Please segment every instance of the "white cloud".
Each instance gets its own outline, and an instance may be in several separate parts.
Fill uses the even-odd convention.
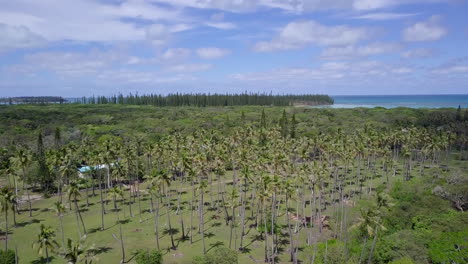
[[[401,5],[419,3],[446,2],[450,0],[202,0],[198,1],[190,0],[152,0],[153,2],[166,4],[179,7],[187,7],[203,9],[212,9],[233,12],[249,12],[264,8],[278,9],[293,13],[299,13],[315,11],[335,9],[364,10],[382,9]]]
[[[468,74],[468,64],[464,65],[458,65],[442,66],[438,68],[432,70],[431,73],[438,74]]]
[[[132,65],[143,63],[145,59],[139,57],[126,55],[125,53],[120,50],[113,50],[107,51],[93,50],[89,52],[40,52],[29,54],[24,56],[24,61],[20,64],[10,66],[11,71],[19,73],[36,73],[42,71],[52,72],[57,74],[62,77],[78,76],[90,74],[96,74],[102,71],[115,66]]]
[[[346,82],[354,81],[360,83],[367,79],[387,77],[391,75],[399,75],[412,72],[413,68],[389,65],[375,61],[339,62],[330,62],[324,63],[316,67],[304,68],[284,68],[272,70],[271,71],[234,74],[229,77],[240,81],[255,82],[282,82],[286,83],[290,82],[311,81],[329,81],[331,82],[339,80]]]
[[[419,22],[403,30],[403,40],[410,42],[431,41],[435,41],[440,39],[447,34],[447,29],[440,25],[440,16],[431,16],[428,21]]]
[[[200,48],[196,50],[198,56],[203,59],[215,59],[223,57],[231,53],[230,50],[213,47],[208,47],[204,48]]]
[[[214,21],[220,21],[224,20],[224,16],[225,17],[223,12],[218,12],[220,13],[216,13],[210,16],[210,19]]]
[[[167,50],[161,56],[163,60],[168,61],[179,61],[187,59],[191,55],[191,51],[190,49],[182,48],[171,48]]]
[[[377,13],[370,13],[353,17],[353,18],[357,19],[376,20],[392,20],[405,18],[410,17],[418,15],[414,13],[391,13],[383,12],[379,12]]]
[[[401,45],[396,43],[381,43],[377,42],[362,46],[356,46],[352,45],[341,47],[333,47],[325,49],[321,54],[322,58],[334,59],[339,58],[349,58],[370,56],[375,55],[389,53],[397,51],[401,49]]]
[[[225,30],[229,30],[236,29],[237,27],[234,23],[226,22],[206,22],[205,24],[206,26],[218,29]]]
[[[190,19],[180,11],[170,8],[159,7],[145,1],[135,0],[126,0],[117,2],[81,0],[67,1],[45,0],[38,1],[32,0],[16,0],[14,1],[2,1],[0,15],[0,22],[12,26],[25,26],[31,31],[51,41],[71,40],[76,41],[98,41],[102,42],[136,40],[144,40],[146,35],[145,29],[137,25],[133,21],[144,20],[154,23],[179,24],[185,20]]]
[[[356,10],[368,10],[381,9],[393,7],[403,5],[421,3],[427,4],[431,3],[444,2],[448,2],[451,0],[354,0],[353,3],[353,8]]]
[[[30,31],[27,27],[21,26],[11,26],[4,24],[0,24],[0,52],[9,50],[11,49],[36,47],[41,45],[45,42],[44,38],[35,33]]]
[[[402,52],[401,56],[404,58],[425,58],[430,57],[433,55],[433,51],[431,49],[425,48],[420,48],[416,49],[408,50],[404,52]]]
[[[186,73],[195,72],[205,71],[211,69],[213,65],[209,64],[198,64],[192,63],[194,64],[185,64],[173,65],[168,67],[164,69],[165,71],[176,72],[182,72]]]
[[[157,46],[165,45],[169,40],[171,35],[170,36],[170,31],[165,25],[161,24],[154,24],[146,28],[146,39],[154,45]]]
[[[392,69],[392,72],[398,74],[406,74],[414,72],[412,71],[414,70],[408,67],[397,67],[399,68]]]
[[[326,26],[311,20],[303,21],[291,22],[281,29],[279,34],[273,40],[260,42],[255,45],[254,50],[261,52],[267,52],[277,50],[282,50],[297,49],[312,44],[324,46],[334,46],[354,44],[368,37],[370,33],[368,29],[364,28],[355,28],[344,25],[334,26]]]

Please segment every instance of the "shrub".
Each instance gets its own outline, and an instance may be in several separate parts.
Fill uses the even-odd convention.
[[[393,261],[389,262],[389,264],[414,264],[413,260],[411,258],[407,257],[403,257],[403,258]]]
[[[161,264],[163,263],[163,259],[162,254],[160,251],[156,250],[150,250],[152,251],[147,250],[139,249],[141,250],[137,250],[135,255],[135,260],[137,264]]]
[[[15,252],[12,250],[0,250],[0,264],[15,264]]]
[[[206,254],[205,256],[199,257],[195,257],[193,261],[194,264],[237,264],[238,262],[238,256],[237,252],[231,249],[225,247],[215,248],[212,252]]]

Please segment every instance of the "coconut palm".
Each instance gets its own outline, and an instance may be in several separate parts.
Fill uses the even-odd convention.
[[[15,216],[16,200],[16,196],[13,191],[13,190],[7,187],[4,187],[0,189],[0,207],[1,211],[5,213],[5,250],[8,250],[8,231],[9,233],[8,224],[8,211],[13,211],[13,215]],[[16,225],[16,217],[14,221],[15,227]]]
[[[20,169],[22,174],[23,190],[26,190],[29,208],[29,217],[32,217],[32,205],[29,192],[29,188],[26,185],[26,167],[30,164],[31,160],[31,156],[28,150],[23,148],[18,148],[20,149],[17,149],[15,154],[12,158],[12,163],[19,171]]]
[[[54,240],[55,236],[55,233],[52,227],[47,227],[42,224],[41,223],[40,229],[40,233],[38,234],[37,239],[33,244],[33,248],[36,249],[37,247],[38,254],[42,256],[42,252],[45,252],[45,255],[47,263],[51,262],[50,261],[49,256],[49,252],[53,253],[58,246],[59,246],[57,242]]]
[[[119,199],[123,198],[123,193],[122,189],[118,186],[113,186],[115,187],[110,188],[107,193],[108,197],[108,199],[112,199],[113,201],[114,206],[114,210],[116,211],[118,210],[117,201]]]
[[[62,245],[62,249],[65,245],[64,233],[63,222],[63,217],[66,210],[66,209],[63,203],[59,201],[58,201],[54,203],[54,207],[53,208],[59,218],[60,222],[61,233]]]
[[[75,264],[80,263],[91,264],[94,257],[93,255],[94,251],[93,247],[87,247],[82,244],[84,240],[80,240],[76,242],[75,243],[72,239],[68,239],[67,241],[67,245],[63,257],[67,260],[67,264]]]
[[[74,181],[69,184],[68,191],[67,190],[68,196],[68,200],[71,201],[73,200],[75,207],[76,218],[78,227],[78,231],[79,237],[81,237],[80,226],[79,227],[80,220],[85,236],[87,233],[86,228],[82,217],[80,211],[78,203],[79,198],[81,197],[80,190],[80,185],[76,182]]]
[[[200,181],[199,185],[197,188],[197,189],[200,193],[200,220],[201,232],[203,248],[203,254],[206,254],[206,249],[204,235],[204,194],[208,185],[207,181],[203,180],[204,181]]]

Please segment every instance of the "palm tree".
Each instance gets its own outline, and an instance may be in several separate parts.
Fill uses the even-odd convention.
[[[81,186],[76,182],[71,182],[68,189],[68,199],[69,201],[73,200],[75,207],[75,212],[77,217],[78,233],[81,238],[81,234],[79,224],[79,220],[80,220],[84,231],[84,235],[86,235],[87,234],[84,222],[81,215],[78,204],[78,201],[81,196],[79,187]]]
[[[66,250],[64,254],[64,258],[67,260],[67,264],[72,264],[81,263],[84,261],[85,264],[90,264],[92,263],[93,253],[93,249],[94,248],[90,247],[83,246],[82,240],[75,242],[71,239],[67,239],[67,245]]]
[[[64,233],[63,222],[63,217],[66,210],[66,209],[63,203],[59,201],[58,201],[54,203],[54,207],[53,208],[55,211],[60,220],[61,235],[62,243],[62,249],[65,245]]]
[[[115,187],[110,188],[107,193],[108,197],[109,198],[113,200],[114,208],[114,210],[118,211],[117,201],[118,199],[123,197],[123,192],[121,188],[117,186],[113,186]]]
[[[154,224],[156,241],[157,249],[160,250],[159,235],[159,207],[160,193],[160,189],[158,185],[156,184],[151,184],[149,188],[149,191],[150,195],[155,197],[156,207],[153,211],[154,219]]]
[[[14,216],[15,214],[16,202],[16,197],[14,193],[11,189],[7,187],[4,187],[0,189],[0,207],[1,211],[5,213],[5,250],[8,250],[8,231],[9,233],[8,226],[8,211],[12,209]],[[14,220],[15,225],[16,227],[16,220]]]
[[[26,190],[27,194],[29,209],[29,217],[32,217],[32,205],[29,192],[29,188],[27,188],[26,183],[26,166],[28,166],[31,160],[31,156],[29,152],[25,149],[21,148],[19,149],[17,149],[17,150],[14,157],[12,157],[12,162],[16,168],[20,169],[22,173],[23,189],[24,190]]]
[[[173,233],[170,216],[171,207],[170,203],[169,192],[169,187],[171,184],[171,179],[168,172],[164,170],[159,170],[157,173],[156,178],[156,182],[160,185],[166,200],[166,205],[168,226],[171,239],[171,244],[173,249],[177,248],[176,247],[174,242]]]
[[[235,210],[238,206],[239,205],[238,200],[239,196],[238,192],[236,188],[233,188],[230,194],[229,199],[229,206],[232,210],[230,221],[230,233],[229,244],[229,248],[231,248],[232,242],[232,236],[235,225]]]
[[[295,192],[295,189],[293,184],[291,180],[287,179],[282,182],[282,189],[286,197],[286,214],[288,231],[290,242],[290,261],[295,263],[297,262],[295,256],[295,249],[294,245],[292,229],[290,224],[290,220],[289,213],[290,215],[289,208],[289,202]]]
[[[201,181],[197,189],[200,191],[200,218],[201,232],[203,248],[203,254],[206,254],[206,249],[204,235],[204,208],[203,210],[204,204],[204,194],[208,185],[208,183],[204,180],[202,181]]]
[[[39,256],[40,255],[42,255],[42,252],[45,251],[45,254],[47,263],[49,263],[50,262],[49,257],[49,251],[54,252],[56,247],[58,247],[58,243],[54,240],[55,234],[55,233],[52,227],[47,227],[42,224],[41,224],[40,228],[40,232],[38,235],[37,239],[33,244],[33,248],[37,248]]]

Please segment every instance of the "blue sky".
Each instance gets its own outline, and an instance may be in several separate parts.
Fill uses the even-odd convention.
[[[0,96],[49,95],[74,96],[140,93],[203,92],[234,93],[242,92],[305,93],[322,93],[334,95],[385,94],[468,94],[468,1],[462,0],[40,0],[0,0]]]

